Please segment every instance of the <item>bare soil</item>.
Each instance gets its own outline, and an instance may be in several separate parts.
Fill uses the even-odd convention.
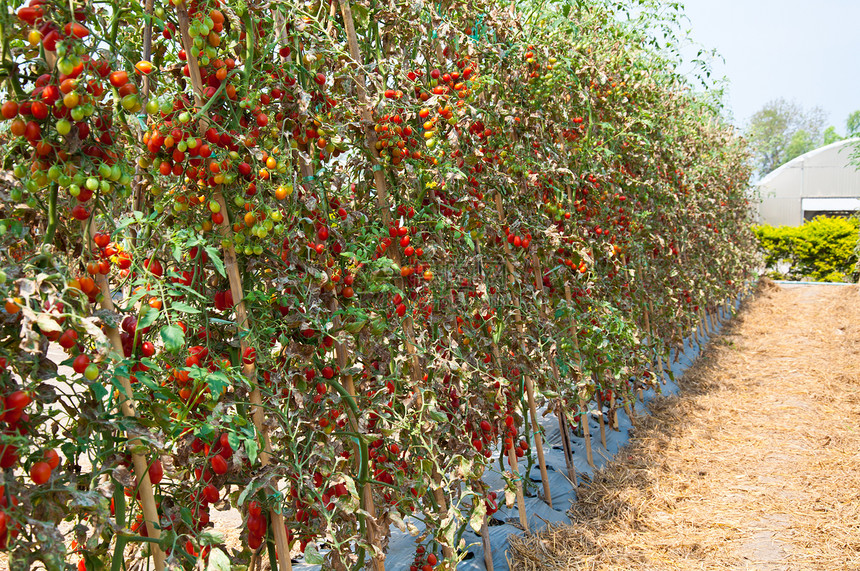
[[[650,416],[640,417],[631,442],[609,466],[578,487],[578,500],[571,510],[573,525],[553,526],[538,534],[511,540],[511,570],[727,570],[800,571],[860,570],[860,290],[855,286],[815,286],[784,289],[766,281],[722,334],[713,339],[703,356],[684,376],[681,395],[652,400]]]

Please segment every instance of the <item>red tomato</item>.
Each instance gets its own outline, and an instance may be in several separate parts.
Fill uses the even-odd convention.
[[[109,74],[109,81],[114,87],[119,88],[128,83],[128,76],[127,72],[123,71],[114,71]]]
[[[160,460],[156,459],[149,468],[149,472],[150,480],[152,484],[157,484],[161,482],[163,478],[163,467]]]
[[[228,465],[226,460],[220,454],[216,454],[211,458],[210,463],[212,467],[213,472],[218,475],[224,475],[228,470]]]
[[[13,119],[18,115],[19,107],[16,101],[8,101],[3,104],[1,109],[0,107],[0,111],[4,119]]]
[[[59,466],[60,460],[58,453],[53,449],[47,449],[44,455],[45,460],[48,464],[52,470],[57,468]]]
[[[49,481],[52,470],[51,467],[47,462],[41,461],[33,464],[29,472],[31,480],[36,484],[40,485]]]

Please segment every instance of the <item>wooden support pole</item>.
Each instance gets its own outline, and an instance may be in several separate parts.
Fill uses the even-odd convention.
[[[517,460],[513,446],[506,451],[514,480],[515,480],[515,488],[518,511],[520,523],[527,532],[529,529],[527,515],[525,509],[524,500],[523,485],[519,473]],[[494,340],[491,345],[495,361],[499,370],[501,366],[501,357],[499,348]],[[504,442],[501,444],[504,446]]]
[[[235,311],[240,341],[239,345],[241,357],[249,347],[246,336],[241,334],[249,329],[249,321],[244,299],[244,291],[235,250],[232,244],[232,230],[226,217],[218,229],[227,244],[223,249],[225,271],[228,277],[232,297],[236,304]],[[256,430],[263,445],[259,458],[262,466],[267,466],[271,463],[272,447],[268,432],[263,423],[264,417],[261,394],[257,381],[255,364],[243,364],[243,373],[252,388],[250,396],[251,414]],[[190,78],[195,96],[195,104],[199,109],[203,103],[203,86],[197,59],[192,49],[193,45],[189,31],[189,15],[184,4],[176,5],[176,10],[183,46],[186,52]],[[273,508],[269,513],[277,553],[279,571],[292,571],[289,543],[282,512]],[[213,193],[213,200],[219,204],[222,212],[227,212],[227,205],[220,186],[216,186]]]
[[[149,465],[146,456],[142,454],[132,453],[132,460],[148,538],[159,539],[161,535],[160,519],[155,501],[153,488],[148,471]],[[129,418],[137,418],[133,392],[128,376],[117,375],[123,389],[123,396],[120,405],[123,415]],[[95,279],[102,295],[100,302],[101,307],[110,312],[115,312],[110,289],[106,276],[102,274],[96,274]],[[120,356],[124,355],[122,343],[119,332],[115,327],[105,324],[104,330],[113,348]],[[152,543],[150,548],[156,571],[163,571],[165,567],[165,554],[157,543]],[[129,446],[134,447],[144,444],[139,438],[129,439]],[[85,225],[85,232],[89,233],[89,242],[93,239],[92,225],[87,230]],[[90,243],[90,250],[95,246]]]
[[[484,560],[486,571],[494,571],[494,566],[492,554],[492,549],[489,536],[488,516],[484,513],[481,529],[481,534]]]
[[[533,382],[529,375],[525,375],[525,388],[531,420],[531,424],[535,439],[535,447],[537,452],[539,467],[541,474],[545,499],[550,507],[552,507],[552,500],[543,447],[543,437],[538,421]],[[519,336],[518,340],[522,351],[526,353],[523,339],[524,327],[520,310],[520,300],[515,294],[513,298],[515,307],[514,316]],[[510,247],[507,241],[502,241],[505,252],[505,261],[508,272],[508,280],[511,285],[515,284],[514,269],[511,259]],[[505,220],[500,193],[496,193],[495,198],[497,213],[500,224],[504,226]]]
[[[376,193],[377,206],[384,226],[391,226],[390,205],[387,181],[376,150],[376,135],[373,129],[373,118],[370,104],[368,100],[362,58],[359,48],[351,8],[348,0],[338,0],[346,34],[350,56],[357,67],[355,77],[357,99],[360,106],[360,117],[364,128],[366,144],[368,148]],[[417,388],[421,382],[420,365],[415,343],[414,323],[411,314],[406,316],[403,322],[405,337],[405,347],[410,359],[410,375],[413,385]],[[448,507],[441,489],[434,488],[434,497],[439,505],[443,519],[447,514]],[[443,545],[442,551],[446,560],[453,560],[454,553],[451,547]],[[394,261],[399,267],[400,263],[399,252],[395,252]],[[403,290],[403,278],[397,278],[397,283]]]
[[[557,398],[555,405],[555,412],[558,419],[562,445],[568,476],[572,483],[576,481],[575,469],[572,460],[572,454],[569,445],[566,424],[564,417],[563,402],[561,398]],[[548,319],[551,310],[547,310],[547,301],[544,296],[543,275],[541,264],[536,252],[532,251],[532,268],[535,275],[536,284],[541,297],[540,306],[540,314],[543,319]],[[561,384],[560,376],[554,355],[548,355],[554,379],[557,385]]]
[[[604,449],[607,450],[607,444],[605,427],[605,423],[603,413],[603,400],[602,395],[600,390],[596,390],[596,400],[598,407],[598,414],[600,433],[601,443]],[[595,378],[595,386],[597,386],[597,381]]]
[[[594,467],[593,455],[592,448],[587,404],[584,399],[580,394],[579,400],[580,415],[579,416],[583,434],[586,452],[586,458],[589,466]],[[574,346],[579,363],[578,366],[578,376],[581,377],[582,371],[581,355],[578,342],[578,336],[572,313],[570,317],[569,331],[574,343]],[[572,306],[572,295],[569,283],[565,283],[565,296],[568,306]]]
[[[615,432],[619,431],[617,401],[616,391],[613,390],[610,398],[609,409],[609,416],[610,426]]]
[[[518,460],[515,451],[515,445],[507,450],[507,454],[509,463],[513,477],[516,481],[516,487],[515,487],[519,521],[525,532],[530,532],[527,515],[525,510],[523,488],[518,466]]]
[[[370,482],[364,482],[362,486],[361,501],[362,509],[367,513],[366,524],[366,537],[369,545],[379,546],[378,527],[372,490]],[[348,365],[348,353],[346,348],[339,339],[335,337],[334,346],[338,368],[341,371],[346,369]],[[352,375],[345,375],[343,379],[344,387],[357,405],[357,392]],[[360,475],[365,467],[361,465],[362,459],[358,442],[354,442],[352,447],[356,465],[356,473]],[[358,419],[351,407],[346,407],[351,430],[356,434],[360,432]],[[373,557],[371,561],[372,568],[376,571],[384,571],[385,567],[384,562],[385,554],[380,554]],[[330,312],[334,317],[338,309],[337,299],[332,297],[329,306]],[[340,319],[333,317],[334,330],[335,334],[340,331]]]

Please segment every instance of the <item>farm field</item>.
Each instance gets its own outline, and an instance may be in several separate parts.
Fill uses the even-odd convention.
[[[856,287],[811,286],[783,289],[771,283],[764,285],[682,379],[682,394],[652,401],[652,415],[641,418],[630,445],[589,483],[581,485],[571,512],[574,525],[556,526],[531,537],[513,539],[513,569],[747,570],[846,570],[860,568],[860,342],[860,290]]]

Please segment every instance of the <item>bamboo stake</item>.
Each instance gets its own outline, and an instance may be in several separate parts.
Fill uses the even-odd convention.
[[[655,389],[659,395],[662,393],[660,386],[661,383],[664,384],[666,383],[664,371],[665,371],[664,367],[661,353],[655,350],[658,367],[659,374],[657,383],[655,383]],[[648,300],[648,311],[653,312],[653,306],[652,301]],[[653,340],[654,336],[652,333],[649,337]]]
[[[370,153],[370,159],[376,192],[377,207],[381,215],[383,224],[387,227],[391,225],[390,204],[386,177],[380,164],[376,147],[376,135],[372,126],[373,118],[368,100],[364,72],[358,72],[355,77],[357,97],[360,107],[361,120],[364,126],[366,143]],[[356,65],[362,68],[361,54],[358,46],[351,9],[348,1],[338,0],[346,31],[350,55]],[[415,343],[414,324],[411,315],[407,315],[404,321],[405,343],[406,349],[411,358],[411,376],[413,383],[417,385],[420,380],[420,368]],[[399,267],[400,263],[399,252],[395,252],[394,261]]]
[[[518,463],[513,446],[506,451],[508,455],[508,459],[516,486],[515,488],[519,519],[521,525],[525,531],[529,531],[527,515],[525,510],[523,486],[518,469]],[[501,365],[501,355],[497,344],[494,340],[491,345],[497,367]]]
[[[618,413],[616,403],[616,397],[614,389],[610,398],[609,408],[609,412],[610,426],[615,432],[619,431],[618,418]]]
[[[247,311],[244,300],[244,293],[235,250],[231,239],[232,231],[227,217],[219,227],[219,233],[225,238],[228,245],[223,248],[225,270],[228,276],[231,294],[236,303],[235,308],[238,332],[240,333],[240,355],[244,356],[246,350],[250,347],[245,337],[241,333],[248,330],[249,325]],[[255,427],[263,443],[263,451],[258,455],[263,468],[271,463],[272,448],[271,441],[263,422],[262,396],[258,385],[255,364],[243,364],[243,373],[253,388],[250,395],[251,413]],[[189,31],[189,16],[184,4],[175,6],[179,23],[182,42],[186,52],[190,77],[195,97],[196,107],[202,106],[203,87],[198,62],[192,48],[193,43]],[[278,559],[279,571],[292,571],[289,545],[283,515],[279,510],[271,509],[269,513]],[[219,204],[222,211],[227,213],[227,205],[220,186],[216,186],[213,193],[213,199]]]
[[[591,442],[590,427],[588,421],[588,409],[584,399],[581,395],[579,401],[580,414],[579,417],[582,428],[586,451],[586,458],[589,466],[594,467],[593,455]],[[578,373],[581,377],[581,354],[579,350],[578,337],[572,313],[570,316],[570,333],[573,339],[576,352],[580,360]],[[572,306],[572,295],[569,283],[565,283],[565,295],[568,305]]]
[[[529,375],[525,375],[525,385],[531,420],[531,424],[535,439],[535,443],[542,480],[545,498],[549,506],[552,507],[552,500],[543,448],[543,435],[539,427],[532,379]],[[524,333],[524,327],[520,310],[519,297],[513,296],[515,308],[514,314],[521,348],[525,355],[525,348],[522,337]],[[511,255],[509,243],[503,241],[506,265],[508,272],[508,280],[512,287],[515,282],[513,265],[510,259]],[[501,225],[505,224],[500,192],[495,194],[495,200],[498,217]]]
[[[518,467],[518,460],[514,448],[516,446],[512,446],[507,450],[508,460],[513,476],[516,481],[516,496],[519,520],[521,525],[526,532],[530,532],[527,516],[524,505],[524,497],[522,481]]]
[[[362,508],[368,515],[366,533],[368,543],[374,546],[379,546],[375,508],[371,486],[370,482],[364,482],[362,489]],[[334,346],[339,370],[347,369],[348,359],[348,352],[341,341],[336,336]],[[344,379],[345,389],[357,404],[357,393],[352,375],[346,375]],[[371,561],[373,569],[377,571],[384,571],[385,567],[384,562],[385,554],[380,554],[373,557]],[[347,407],[347,414],[352,431],[359,434],[359,425],[358,420],[351,408]],[[361,457],[358,442],[353,442],[353,452],[356,462],[356,468],[359,474],[362,472]],[[329,306],[330,312],[334,315],[338,309],[338,302],[333,296]],[[339,318],[333,318],[335,332],[340,330]]]
[[[485,512],[481,527],[482,544],[484,555],[484,560],[486,571],[494,571],[494,566],[490,541],[488,523],[488,517]]]
[[[597,401],[599,416],[598,414],[601,442],[604,450],[607,450],[607,445],[605,427],[605,423],[603,415],[603,401],[601,391],[597,389],[596,394],[596,401]],[[597,380],[594,378],[595,386],[597,386]]]
[[[132,458],[148,537],[157,540],[161,537],[160,519],[155,501],[153,488],[148,471],[149,469],[148,461],[145,455],[133,453]],[[132,388],[128,377],[123,375],[117,375],[123,388],[124,398],[121,402],[121,410],[125,416],[132,419],[137,417]],[[115,308],[112,300],[110,287],[104,274],[97,274],[95,278],[102,295],[100,304],[106,311],[115,312]],[[105,324],[104,330],[114,350],[118,352],[120,356],[124,355],[119,332],[115,327]],[[158,544],[154,542],[151,546],[151,551],[156,571],[162,571],[165,567],[165,555]],[[142,441],[137,437],[128,442],[133,447],[141,445]]]
[[[568,438],[566,431],[566,424],[563,419],[564,414],[562,400],[557,398],[555,408],[561,434],[562,446],[569,479],[573,482],[577,481],[571,455]],[[542,268],[537,253],[532,251],[532,268],[535,274],[535,278],[538,290],[541,296],[540,311],[542,318],[548,319],[548,314],[546,306],[547,302],[543,296],[544,292]],[[556,383],[560,384],[561,380],[556,361],[553,355],[550,355],[551,369]],[[551,500],[549,506],[552,507]]]
[[[384,226],[391,226],[390,205],[386,178],[379,161],[376,145],[376,136],[372,127],[373,119],[368,99],[364,73],[360,71],[363,67],[361,54],[359,50],[351,9],[348,1],[338,0],[346,34],[350,56],[359,69],[355,76],[357,98],[360,106],[360,115],[364,127],[366,143],[370,153],[370,159],[375,185],[377,205]],[[419,360],[415,344],[414,322],[411,315],[407,315],[403,323],[405,338],[405,346],[411,362],[410,375],[413,385],[417,388],[421,382]],[[437,489],[433,492],[444,519],[447,514],[448,507],[441,489]],[[443,545],[442,550],[447,561],[453,559],[453,549]],[[395,251],[394,258],[396,265],[400,265],[400,253]],[[398,277],[398,283],[402,287],[402,279]]]

